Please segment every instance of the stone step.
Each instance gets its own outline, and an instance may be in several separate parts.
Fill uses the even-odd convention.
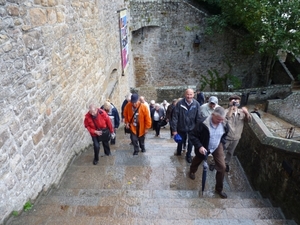
[[[106,190],[67,190],[54,193],[49,196],[44,197],[40,202],[42,204],[53,204],[74,206],[79,205],[99,205],[103,206],[126,205],[124,204],[133,205],[137,205],[145,207],[173,207],[177,208],[181,207],[204,208],[242,208],[255,207],[259,208],[264,207],[272,207],[271,203],[266,199],[262,199],[255,193],[248,193],[244,192],[238,193],[234,192],[236,195],[229,193],[230,198],[225,199],[221,199],[216,195],[205,197],[199,195],[199,192],[191,192],[185,195],[186,197],[175,196],[173,197],[168,197],[174,195],[174,192],[165,196],[160,195],[156,196],[153,192],[134,192],[130,194],[116,190],[107,192]],[[146,197],[136,197],[141,195]]]
[[[132,155],[133,147],[130,143],[129,136],[118,131],[116,145],[111,146],[112,156],[105,156],[101,147],[101,155],[98,165],[92,165],[93,153],[92,146],[75,159],[65,173],[57,189],[52,189],[45,195],[40,197],[38,202],[29,212],[23,212],[21,216],[10,220],[9,225],[31,224],[44,225],[64,224],[81,225],[117,224],[136,225],[170,225],[198,225],[202,224],[229,225],[236,225],[240,224],[251,225],[294,225],[293,221],[285,220],[280,208],[274,208],[268,199],[263,199],[259,192],[253,191],[247,180],[243,170],[239,164],[238,160],[234,157],[230,166],[230,172],[226,174],[224,182],[224,191],[228,194],[228,199],[222,199],[214,193],[215,177],[216,171],[207,171],[206,185],[203,195],[201,190],[202,180],[202,166],[200,165],[195,180],[191,180],[188,175],[190,164],[186,162],[184,151],[181,157],[173,155],[177,145],[170,137],[169,129],[162,129],[160,138],[154,137],[154,132],[147,134],[146,146],[147,152],[141,153],[137,156]]]
[[[203,219],[199,218],[195,219],[182,219],[178,220],[174,219],[158,219],[132,218],[128,218],[102,217],[99,211],[98,216],[93,217],[89,216],[79,216],[75,217],[60,215],[52,215],[51,217],[33,216],[27,216],[18,221],[13,221],[9,224],[11,225],[30,224],[35,225],[39,224],[60,225],[112,225],[116,224],[121,225],[171,225],[169,224],[176,225],[215,225],[297,225],[294,221],[290,220],[278,219],[218,219]]]
[[[102,206],[98,205],[94,206],[81,205],[77,206],[61,205],[45,205],[41,204],[37,207],[32,209],[30,213],[25,212],[23,216],[42,217],[54,218],[53,215],[59,216],[82,217],[87,216],[92,217],[127,218],[125,219],[134,218],[155,219],[178,220],[214,219],[247,219],[251,220],[264,219],[285,219],[280,209],[271,207],[251,208],[215,208],[207,207],[195,208],[191,207],[187,208],[183,207],[142,207],[138,205],[130,206],[126,205]]]
[[[138,190],[106,189],[80,189],[60,188],[58,189],[52,189],[46,197],[58,197],[62,196],[67,197],[75,197],[73,196],[82,197],[90,197],[92,198],[109,197],[138,198],[147,199],[195,199],[193,198],[200,199],[205,199],[210,198],[216,196],[211,192],[206,192],[207,196],[202,196],[202,193],[198,190]],[[228,192],[228,199],[257,199],[261,200],[262,198],[259,192],[255,191],[238,192],[234,191],[235,192]],[[267,206],[270,206],[270,203],[267,203]],[[221,200],[226,200],[225,198]]]

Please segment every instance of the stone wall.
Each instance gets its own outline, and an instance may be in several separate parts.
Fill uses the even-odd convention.
[[[87,103],[94,102],[100,106],[108,96],[118,107],[123,102],[125,93],[129,92],[129,83],[134,83],[132,64],[132,57],[129,68],[123,77],[121,69],[118,10],[125,7],[123,0],[31,0],[0,0],[0,57],[1,84],[0,95],[0,213],[1,222],[14,210],[21,210],[26,201],[35,199],[40,192],[48,190],[53,184],[57,184],[72,158],[91,144],[91,138],[83,124],[84,115],[87,111]]]
[[[299,115],[300,109],[300,92],[294,92],[286,98],[284,99],[267,100],[267,112],[276,116],[298,127],[300,127]]]
[[[300,221],[300,217],[299,213],[300,209],[300,143],[294,140],[275,137],[272,134],[258,117],[253,116],[253,122],[245,125],[242,136],[235,152],[245,171],[252,186],[261,193],[263,197],[269,198],[272,202],[274,206],[280,206],[287,218],[294,219],[298,224]]]
[[[205,21],[207,15],[201,11],[185,2],[186,1],[131,1],[131,7],[132,23],[131,28],[133,37],[132,42],[135,67],[136,86],[144,88],[151,87],[180,86],[187,86],[198,85],[201,81],[200,75],[208,76],[207,70],[214,69],[222,76],[226,73],[230,73],[240,78],[245,87],[253,87],[259,82],[257,76],[259,69],[259,58],[257,54],[244,55],[238,52],[238,47],[239,39],[243,37],[230,29],[223,34],[215,34],[212,36],[205,35],[206,22]],[[200,47],[194,47],[194,41],[197,34],[200,38]],[[225,61],[230,62],[232,69],[229,68]],[[209,91],[208,86],[206,91]]]
[[[241,104],[244,105],[254,103],[263,102],[269,99],[283,99],[291,94],[291,85],[272,85],[267,87],[262,87],[242,89],[238,89],[234,91],[226,92],[212,92],[204,91],[205,96],[209,97],[210,96],[217,96],[219,100],[219,104],[225,107],[227,107],[229,97],[234,94],[241,96]],[[147,96],[147,100],[149,101],[153,99],[161,103],[164,100],[171,101],[175,98],[183,97],[186,89],[190,88],[196,91],[196,85],[182,85],[178,86],[146,87],[145,86],[132,89],[133,92],[137,92],[141,95]],[[293,102],[299,102],[298,99]],[[273,104],[276,106],[281,106],[279,105]],[[291,115],[291,112],[287,114]],[[294,114],[296,118],[296,113]]]

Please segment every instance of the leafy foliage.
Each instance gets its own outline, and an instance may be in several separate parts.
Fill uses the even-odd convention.
[[[28,202],[26,202],[24,206],[23,207],[23,208],[25,212],[31,209],[32,209],[33,205],[29,200]]]
[[[226,91],[227,83],[232,85],[233,89],[237,89],[240,88],[242,83],[241,82],[239,78],[233,75],[227,73],[222,76],[220,76],[219,72],[215,69],[210,69],[206,72],[208,72],[208,76],[206,75],[200,75],[201,77],[201,84],[200,89],[203,90],[207,87],[205,86],[209,86],[211,92],[212,91]]]
[[[19,212],[18,214],[18,211],[13,211],[12,214],[14,216],[18,216]]]
[[[279,49],[286,51],[292,52],[296,55],[300,53],[300,1],[296,0],[223,0],[225,1],[217,0],[198,0],[201,2],[206,2],[210,4],[217,4],[221,9],[221,14],[213,16],[208,20],[211,25],[219,25],[214,27],[214,31],[220,31],[228,25],[245,28],[249,33],[246,38],[251,40],[258,48],[261,53],[269,55],[276,55]],[[213,31],[212,27],[210,27],[210,31]]]
[[[208,33],[221,32],[226,26],[232,26],[244,30],[246,33],[241,41],[244,52],[251,53],[256,48],[261,54],[263,59],[262,66],[262,74],[266,76],[267,80],[270,78],[275,59],[276,59],[278,50],[287,52],[291,52],[296,55],[300,54],[300,0],[214,0],[199,0],[197,1],[212,5],[216,5],[221,8],[221,13],[216,15],[212,15],[207,21],[209,25],[207,31]]]

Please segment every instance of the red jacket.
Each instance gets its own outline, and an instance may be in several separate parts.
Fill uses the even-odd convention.
[[[84,125],[87,129],[90,132],[91,136],[98,136],[95,134],[95,130],[100,129],[102,129],[108,127],[110,131],[110,133],[114,133],[114,131],[112,126],[111,121],[109,117],[106,112],[100,109],[98,109],[97,117],[94,119],[93,119],[91,114],[89,112],[85,115],[84,124]],[[96,123],[97,129],[95,126]],[[92,121],[94,120],[94,122]]]

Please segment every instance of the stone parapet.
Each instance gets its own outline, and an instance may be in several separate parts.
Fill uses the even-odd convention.
[[[235,152],[245,171],[252,186],[261,193],[263,197],[267,197],[272,200],[273,205],[280,205],[287,218],[292,218],[299,222],[300,218],[299,214],[300,208],[300,179],[300,142],[289,139],[274,137],[261,120],[254,115],[251,123],[245,124],[242,136]]]

